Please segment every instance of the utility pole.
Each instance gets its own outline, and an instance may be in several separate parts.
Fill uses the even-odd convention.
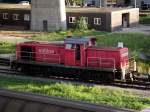
[[[135,9],[137,4],[136,2],[138,1],[134,0]]]
[[[99,6],[101,9],[102,2],[103,1],[99,0]]]

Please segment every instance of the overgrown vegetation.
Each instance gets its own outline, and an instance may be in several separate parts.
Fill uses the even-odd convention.
[[[76,26],[76,30],[83,31],[88,30],[88,24],[85,17],[80,17],[79,20],[76,21],[76,25],[74,26]]]
[[[138,62],[137,65],[138,63],[138,68],[139,72],[144,73],[149,73],[150,71],[150,63],[147,61],[142,61],[138,58],[140,58],[140,54],[143,53],[148,56],[150,55],[150,36],[138,33],[115,33],[105,36],[97,37],[98,41],[98,45],[101,46],[117,46],[118,41],[119,42],[123,42],[125,47],[128,47],[129,49],[129,53],[130,53],[129,55],[135,58]]]
[[[1,88],[5,88],[13,90],[27,92],[38,93],[46,95],[59,97],[67,99],[80,100],[87,102],[89,102],[99,104],[104,104],[113,106],[121,108],[126,108],[131,109],[140,110],[150,105],[150,97],[141,97],[125,90],[119,89],[116,90],[112,89],[107,89],[103,87],[91,86],[82,85],[67,83],[60,83],[52,81],[47,82],[35,81],[34,81],[30,79],[23,80],[23,79],[16,78],[12,76],[0,76],[0,86]]]
[[[33,37],[29,39],[34,40],[48,41],[52,41],[63,40],[65,38],[67,37],[65,36],[71,36],[69,35],[74,36],[94,36],[103,35],[107,34],[107,32],[103,32],[92,30],[84,30],[86,31],[75,30],[71,29],[71,30],[64,31],[60,31],[51,33],[43,33],[37,36],[33,36]]]
[[[15,44],[14,43],[4,42],[0,42],[0,54],[10,53],[14,53],[15,51]]]
[[[137,62],[137,66],[138,72],[143,73],[148,75],[149,72],[150,74],[150,61],[138,60]]]
[[[84,2],[84,0],[65,0],[65,4],[68,6],[74,5],[78,5],[82,6]]]
[[[123,42],[125,47],[128,47],[131,55],[135,57],[135,58],[139,56],[137,55],[141,54],[139,53],[142,52],[148,55],[149,53],[150,55],[150,37],[149,35],[145,35],[140,33],[115,33],[111,34],[103,36],[97,36],[98,41],[98,45],[101,46],[117,46],[118,41],[119,42]]]
[[[143,16],[140,17],[140,23],[143,24],[150,24],[150,13],[149,15]]]
[[[130,5],[131,4],[131,0],[124,0],[124,2],[126,5]]]

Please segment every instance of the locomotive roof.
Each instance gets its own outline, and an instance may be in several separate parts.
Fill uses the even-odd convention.
[[[64,44],[82,44],[87,43],[93,38],[81,37],[72,37],[70,38],[66,38],[64,42],[66,43]]]
[[[20,44],[31,45],[31,44],[34,45],[38,45],[36,44],[41,45],[51,45],[64,46],[64,42],[60,41],[54,41],[50,42],[44,41],[26,41],[28,42],[24,42]]]

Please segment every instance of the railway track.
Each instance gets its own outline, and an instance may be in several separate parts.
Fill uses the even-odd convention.
[[[87,103],[76,101],[71,101],[59,98],[53,97],[44,96],[37,94],[26,93],[18,92],[2,89],[0,89],[0,112],[136,112],[132,110],[120,109],[108,106],[100,105],[98,105]]]
[[[22,76],[20,77],[19,78],[23,79],[30,78],[33,80],[44,81],[52,80],[58,82],[70,82],[79,84],[92,85],[97,85],[112,86],[124,88],[130,88],[144,90],[150,90],[150,82],[136,81],[132,82],[128,82],[116,81],[111,83],[105,82],[100,82],[90,81],[92,80],[88,81],[80,81],[79,79],[67,78],[62,77],[52,76],[45,78],[39,76],[35,78],[34,76],[30,76],[20,72],[17,72],[8,68],[7,67],[3,68],[0,67],[0,73],[10,76],[12,75],[14,76],[18,76],[16,77],[17,79],[18,77],[19,76]],[[23,75],[25,77],[22,77]]]
[[[80,81],[80,80],[76,78],[77,79],[72,78],[68,78],[67,76],[67,78],[54,76],[51,76],[46,78],[56,81],[66,81],[70,82],[89,84],[87,85],[92,84],[103,85],[114,86],[124,88],[130,88],[137,89],[146,90],[150,90],[150,82],[144,81],[138,81],[138,80],[133,82],[129,82],[117,81],[111,83],[94,81]],[[10,66],[10,61],[9,59],[11,58],[4,58],[0,57],[0,65],[3,65],[1,66],[0,67],[0,73],[15,75],[23,75],[25,76],[26,74],[10,69],[9,64]],[[43,80],[43,78],[39,76],[39,79]]]
[[[9,66],[10,64],[10,60],[9,59],[0,57],[0,65]]]
[[[140,82],[136,81],[132,82],[123,82],[120,81],[112,83],[113,86],[117,86],[123,88],[130,88],[137,89],[146,90],[150,90],[150,83],[146,82]]]

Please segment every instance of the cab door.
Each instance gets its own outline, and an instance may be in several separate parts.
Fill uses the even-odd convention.
[[[73,44],[66,44],[65,49],[65,65],[68,66],[75,66],[76,65],[75,62],[75,45]]]
[[[70,66],[81,66],[81,51],[80,44],[66,44],[65,53],[65,65]]]
[[[75,53],[75,62],[76,66],[80,66],[81,64],[81,51],[80,44],[76,44]]]

